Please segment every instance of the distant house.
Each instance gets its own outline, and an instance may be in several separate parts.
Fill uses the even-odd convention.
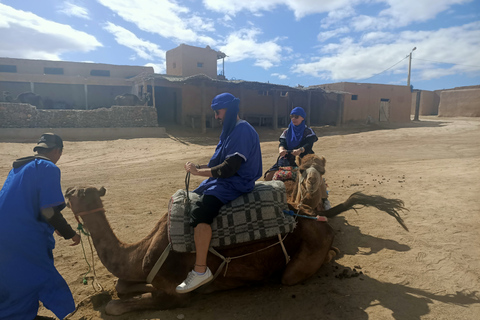
[[[480,86],[471,86],[469,87],[459,87],[447,90],[442,90],[440,94],[440,101],[438,109],[438,117],[480,117]]]
[[[406,86],[347,82],[342,82],[315,86],[327,90],[337,90],[345,92],[343,104],[343,109],[341,112],[341,123],[349,123],[370,121],[379,122],[410,122],[411,98],[411,93],[410,88]]]
[[[51,109],[64,106],[77,109],[94,109],[100,107],[108,107],[112,105],[116,96],[125,93],[132,93],[132,85],[129,79],[142,73],[153,74],[153,67],[135,66],[127,66],[93,63],[39,60],[4,58],[0,58],[0,93],[8,91],[13,98],[24,92],[34,92],[43,98],[44,106]]]
[[[180,76],[184,77],[203,74],[213,79],[217,79],[217,60],[226,56],[222,52],[213,50],[208,46],[205,48],[198,47],[182,44],[177,47],[166,52],[166,69],[167,75]]]

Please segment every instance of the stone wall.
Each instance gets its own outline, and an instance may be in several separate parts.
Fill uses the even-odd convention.
[[[14,103],[0,103],[0,128],[104,128],[127,127],[158,127],[156,110],[154,107],[136,106],[113,106],[110,108],[103,108],[92,110],[39,110],[35,107],[28,104]]]
[[[438,116],[442,117],[480,117],[480,88],[474,88],[470,89],[465,89],[445,90],[441,92]]]

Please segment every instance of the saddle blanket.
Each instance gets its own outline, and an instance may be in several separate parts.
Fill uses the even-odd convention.
[[[256,182],[254,189],[251,193],[245,194],[223,206],[211,225],[212,229],[212,237],[210,246],[216,248],[251,241],[272,237],[278,235],[292,232],[296,225],[295,218],[284,214],[282,210],[288,210],[284,183],[280,181]],[[168,235],[173,250],[179,252],[190,252],[195,251],[194,236],[193,228],[189,225],[190,216],[185,213],[185,203],[187,192],[179,189],[170,199],[168,214]],[[200,196],[192,191],[188,194],[192,207]]]

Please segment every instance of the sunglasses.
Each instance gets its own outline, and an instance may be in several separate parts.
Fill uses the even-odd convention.
[[[297,119],[301,116],[297,115],[290,115],[290,118],[293,119]]]
[[[219,111],[218,110],[214,110],[214,113],[217,117],[219,115]]]

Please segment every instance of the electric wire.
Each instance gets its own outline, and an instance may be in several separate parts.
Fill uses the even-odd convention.
[[[401,62],[408,58],[409,56],[408,54],[407,56],[396,63],[390,67],[386,69],[379,73],[375,74],[368,78],[361,79],[358,81],[365,81],[370,79],[376,76],[381,74],[397,65]]]

